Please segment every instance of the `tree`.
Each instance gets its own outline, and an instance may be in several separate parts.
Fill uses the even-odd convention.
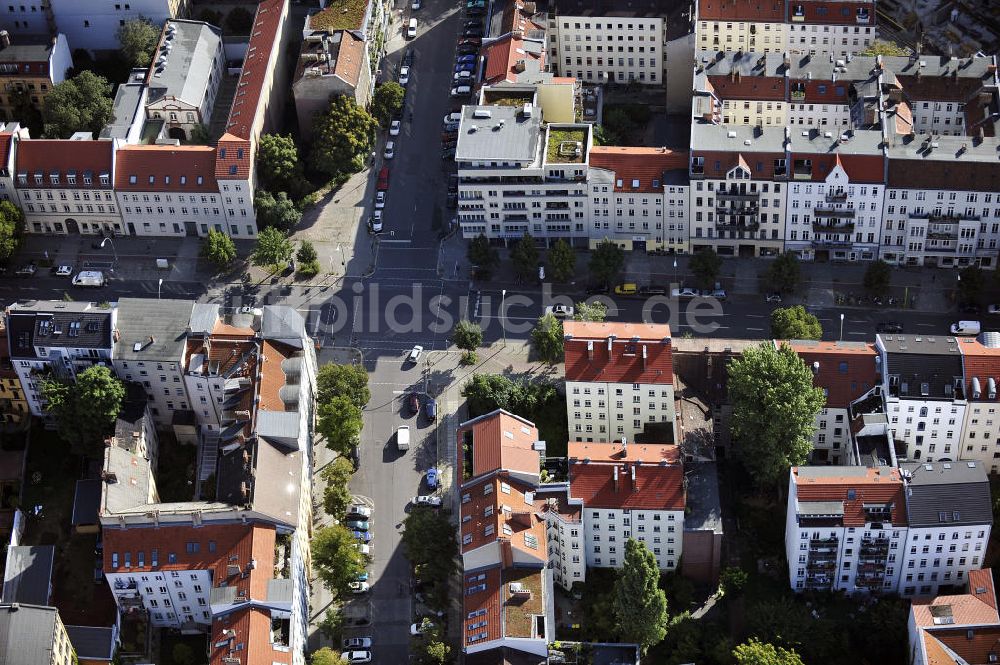
[[[89,71],[82,71],[73,78],[64,81],[54,86],[44,98],[42,114],[44,123],[44,133],[47,138],[69,138],[74,132],[83,131],[97,134],[113,119],[113,112],[111,94],[112,86],[106,79]]]
[[[489,240],[484,234],[480,234],[469,243],[467,258],[475,266],[477,278],[484,280],[488,280],[491,278],[493,269],[499,264],[499,256],[497,250],[491,246]]]
[[[23,228],[24,216],[20,209],[8,200],[2,200],[0,204],[0,262],[6,262],[16,251],[20,243]]]
[[[225,27],[227,32],[232,35],[248,35],[253,27],[254,15],[248,10],[242,7],[235,7],[229,11],[225,19]]]
[[[601,322],[605,320],[607,312],[607,306],[598,299],[591,303],[585,302],[580,302],[576,303],[573,320],[582,321]]]
[[[214,229],[210,229],[207,236],[203,239],[200,252],[201,256],[213,262],[218,268],[223,269],[227,267],[235,260],[237,252],[235,244],[231,237],[226,233]]]
[[[222,13],[218,11],[207,8],[203,8],[197,15],[197,20],[204,22],[217,27],[221,27],[223,18]]]
[[[312,168],[330,177],[357,172],[363,168],[372,145],[376,126],[374,119],[350,97],[343,95],[337,95],[332,98],[327,112],[316,114],[312,127],[313,135],[313,144],[310,154],[309,161]]]
[[[394,81],[389,81],[378,86],[373,93],[371,104],[371,114],[382,127],[387,127],[392,118],[398,115],[403,107],[405,95],[405,89],[398,83]]]
[[[812,372],[790,346],[783,344],[777,350],[771,342],[745,349],[740,357],[729,363],[729,394],[733,409],[731,430],[736,449],[744,465],[758,484],[772,486],[785,481],[789,468],[806,462],[811,452],[815,416],[826,402],[822,389],[813,386]]]
[[[346,364],[326,363],[318,370],[316,379],[317,389],[317,402],[326,402],[337,396],[345,397],[359,409],[363,408],[372,397],[368,386],[369,376],[363,366],[354,364]]]
[[[738,665],[803,665],[803,661],[794,650],[789,650],[766,643],[761,642],[755,638],[751,638],[748,642],[739,645],[733,650],[732,654]]]
[[[342,665],[343,661],[341,658],[340,652],[336,652],[329,647],[324,647],[312,653],[310,661],[311,665]],[[339,615],[341,613],[331,610],[329,611]]]
[[[966,305],[979,305],[986,283],[985,273],[978,266],[972,265],[961,270],[958,276],[957,287],[959,304]]]
[[[455,570],[455,558],[458,550],[454,530],[448,518],[436,510],[423,506],[414,508],[404,521],[402,542],[406,555],[423,583],[428,586],[427,604],[433,608],[443,608],[447,605],[449,597],[449,581]]]
[[[212,142],[212,136],[209,127],[202,123],[198,123],[193,126],[188,137],[188,143],[196,145],[210,145]]]
[[[254,251],[251,257],[253,264],[259,266],[279,266],[285,264],[291,259],[294,249],[292,242],[282,231],[274,227],[267,227],[260,231]]]
[[[440,635],[426,636],[415,645],[416,656],[418,665],[444,665],[450,661],[451,647],[442,639]]]
[[[910,54],[910,50],[894,42],[881,39],[876,39],[870,47],[860,52],[859,55],[870,56],[882,55],[887,56],[906,56]]]
[[[716,281],[720,272],[723,260],[713,249],[707,248],[694,253],[691,257],[689,263],[689,268],[694,276],[697,285],[703,289],[708,289],[712,287]]]
[[[817,317],[806,311],[802,305],[792,306],[793,307],[777,308],[771,312],[771,336],[776,339],[788,339],[817,340],[822,338],[822,327]]]
[[[748,580],[748,574],[742,569],[738,567],[728,566],[721,572],[719,583],[719,589],[722,595],[728,595],[732,596],[739,595]]]
[[[279,192],[276,196],[265,190],[257,190],[254,201],[259,225],[264,228],[273,227],[285,232],[291,231],[301,220],[302,214],[285,192]]]
[[[144,17],[140,17],[127,20],[118,28],[117,34],[121,47],[122,54],[131,67],[147,68],[153,60],[153,55],[160,37],[161,30],[154,25],[150,20]]]
[[[572,280],[575,274],[576,254],[570,245],[564,239],[558,239],[551,248],[548,253],[548,263],[550,271],[554,280],[560,282],[566,282]]]
[[[75,384],[50,377],[41,380],[42,399],[46,402],[46,411],[55,417],[60,437],[69,443],[78,454],[93,458],[101,457],[103,450],[103,438],[111,429],[120,411],[125,394],[124,384],[105,366],[95,365],[84,370],[77,375]]]
[[[888,290],[890,285],[892,269],[885,261],[879,259],[869,265],[866,269],[863,280],[864,288],[870,293],[874,295],[884,295]]]
[[[511,258],[516,276],[520,280],[530,280],[537,273],[539,262],[539,253],[533,237],[529,233],[524,233],[526,234],[515,243],[511,251]]]
[[[589,272],[603,285],[608,287],[616,280],[624,265],[624,254],[622,249],[615,243],[606,238],[592,251],[589,263]]]
[[[296,260],[298,263],[297,271],[300,275],[308,277],[316,275],[320,270],[320,264],[318,259],[318,255],[312,243],[307,240],[303,240],[300,245],[296,253]]]
[[[561,360],[564,352],[564,337],[562,323],[551,313],[547,313],[540,317],[531,332],[531,340],[536,352],[541,359],[549,364],[553,364]]]
[[[483,331],[479,324],[466,320],[461,320],[456,325],[453,331],[453,341],[457,347],[466,351],[473,352],[482,344],[483,338]]]
[[[324,507],[325,512],[332,517],[339,519],[343,517],[347,508],[352,503],[352,496],[349,490],[348,484],[355,470],[349,458],[341,456],[323,468],[320,475],[326,484],[323,497]]]
[[[325,440],[327,448],[346,456],[350,454],[359,437],[363,424],[362,411],[346,396],[336,396],[326,401],[319,402],[316,409],[317,413],[317,419],[316,430]]]
[[[256,160],[258,176],[261,188],[269,191],[286,192],[296,195],[300,190],[303,179],[303,170],[296,144],[290,135],[270,134],[263,134],[259,140]]]
[[[796,290],[800,277],[800,265],[797,256],[787,251],[774,259],[765,273],[764,278],[767,290],[782,293],[790,293]]]
[[[192,649],[188,644],[182,643],[174,643],[171,654],[173,663],[176,665],[192,665],[194,662],[194,654]]]
[[[349,592],[349,584],[357,580],[358,575],[364,571],[365,561],[360,551],[354,546],[356,542],[351,532],[343,525],[336,524],[317,530],[312,541],[312,559],[315,570],[326,588],[338,597]]]
[[[613,609],[615,617],[621,629],[623,641],[637,643],[644,652],[664,638],[668,621],[666,596],[663,590],[658,587],[660,572],[655,556],[643,542],[630,538],[626,542],[624,563],[614,584]]]

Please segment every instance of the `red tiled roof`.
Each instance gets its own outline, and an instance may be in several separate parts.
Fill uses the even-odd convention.
[[[965,665],[990,665],[993,661],[989,660],[991,655],[1000,656],[1000,626],[994,626],[970,628],[942,628],[925,631],[926,643],[935,640],[950,649],[951,653],[935,648],[928,648],[928,665],[940,665],[958,663]]]
[[[785,2],[781,0],[698,0],[698,20],[726,20],[764,22],[785,22]]]
[[[98,140],[31,139],[18,142],[15,170],[17,174],[27,174],[29,186],[35,186],[34,179],[36,173],[43,174],[43,187],[72,188],[88,187],[83,182],[83,176],[89,173],[92,178],[90,188],[111,189],[113,185],[112,177],[114,154],[112,141]],[[72,185],[67,184],[66,174],[75,172],[77,179],[76,184]],[[57,171],[60,177],[58,185],[52,185],[50,175]],[[107,185],[101,185],[100,178],[102,174],[107,175],[109,179]]]
[[[293,355],[292,349],[284,344],[268,341],[264,341],[262,345],[261,365],[259,387],[259,408],[268,411],[284,411],[289,410],[280,395],[280,389],[289,382],[281,363]]]
[[[991,569],[971,570],[968,575],[969,587],[969,594],[988,605],[996,611],[998,607],[992,572]],[[998,615],[996,621],[1000,622],[1000,615]]]
[[[536,515],[532,492],[534,488],[504,474],[500,474],[482,482],[466,484],[462,487],[463,501],[461,505],[462,521],[461,525],[463,554],[492,542],[505,541],[523,553],[543,561],[547,559],[544,521]],[[528,546],[525,535],[534,536],[537,547]],[[503,528],[506,524],[512,533],[505,533]],[[486,534],[487,527],[492,527],[491,532]],[[469,495],[469,501],[464,501],[465,495]]]
[[[663,193],[663,174],[668,171],[680,169],[686,170],[688,165],[688,153],[671,151],[665,148],[593,146],[589,154],[589,162],[592,167],[614,171],[616,179],[615,191],[658,193]],[[634,180],[639,180],[639,187],[632,186]],[[657,187],[653,187],[653,180],[657,180]],[[616,182],[620,180],[621,186]]]
[[[544,50],[537,53],[528,52],[524,48],[524,40],[509,35],[483,48],[483,54],[486,59],[484,79],[486,83],[493,84],[502,81],[517,82],[518,78],[517,63],[522,60],[526,61],[531,60],[538,61],[539,70],[544,67]]]
[[[624,509],[657,510],[683,510],[685,506],[685,494],[683,484],[683,469],[681,465],[644,463],[615,463],[571,461],[569,471],[571,496],[575,499],[583,499],[585,507]],[[618,472],[617,488],[614,477],[615,468]]]
[[[673,371],[670,338],[670,330],[668,325],[622,323],[565,321],[564,325],[565,343],[565,379],[569,381],[617,383],[673,384]],[[609,336],[615,336],[609,350]],[[592,351],[587,347],[592,341]]]
[[[995,624],[1000,622],[1000,616],[996,608],[996,597],[990,569],[969,571],[969,591],[963,594],[943,595],[930,598],[915,598],[912,602],[912,611],[915,624],[921,628],[931,628],[936,626],[931,608],[947,606],[951,609],[952,626]]]
[[[291,665],[291,650],[275,650],[270,640],[271,632],[271,620],[270,613],[257,607],[247,607],[217,618],[213,622],[210,644],[210,665],[228,665],[224,659],[234,657],[240,660],[241,665],[271,665],[276,662],[285,665]],[[235,650],[242,643],[242,649]]]
[[[282,48],[279,31],[286,8],[287,0],[262,0],[258,6],[235,97],[227,120],[226,133],[245,140],[251,140],[259,104],[266,101],[266,96],[270,92],[263,89],[269,73],[271,52],[275,48]]]
[[[539,440],[538,430],[531,422],[502,410],[498,410],[462,424],[457,432],[458,450],[462,450],[465,433],[472,431],[472,459],[473,469],[470,477],[474,478],[501,469],[531,474],[539,474],[540,453],[532,449],[533,443]],[[463,463],[461,454],[459,458],[460,468]],[[459,478],[464,470],[459,468]]]
[[[836,104],[841,105],[849,103],[847,91],[849,83],[844,81],[836,82],[831,79],[806,79],[792,79],[790,83],[790,90],[798,90],[804,93],[804,103],[811,103]]]
[[[115,188],[124,191],[162,191],[199,193],[218,192],[215,176],[216,149],[208,146],[177,146],[144,145],[124,147],[118,151],[115,178]]]
[[[591,443],[579,441],[569,441],[567,458],[581,460],[588,458],[595,462],[633,462],[638,461],[648,464],[655,464],[663,460],[670,464],[680,464],[680,450],[677,445],[653,443],[642,444],[629,442],[623,451],[620,442],[609,443]]]
[[[704,177],[709,178],[724,178],[727,173],[740,164],[751,171],[751,179],[760,180],[774,180],[774,160],[779,159],[783,160],[787,157],[784,152],[767,153],[761,152],[754,152],[748,153],[749,157],[745,157],[741,151],[710,151],[694,150],[691,155],[704,157]],[[715,167],[718,161],[718,168]]]
[[[789,342],[775,342],[776,346],[786,343],[795,351],[814,374],[813,385],[827,390],[826,406],[830,408],[846,408],[853,401],[859,398],[878,382],[878,374],[876,360],[877,354],[872,344],[861,342],[813,341],[794,340]]]
[[[0,169],[7,168],[8,163],[9,161],[11,148],[13,144],[13,133],[9,132],[0,133]]]
[[[898,469],[872,468],[865,469],[865,475],[819,476],[811,475],[800,478],[798,467],[792,467],[792,476],[796,486],[797,498],[799,502],[843,502],[843,525],[848,526],[863,526],[866,520],[863,508],[865,503],[874,504],[892,504],[891,521],[892,525],[906,525],[907,521],[905,507],[904,487]],[[849,499],[849,490],[853,490],[855,499]]]
[[[249,178],[253,159],[250,141],[242,139],[227,133],[220,138],[216,147],[215,177],[220,180],[243,180]]]
[[[498,565],[488,569],[464,573],[463,584],[464,613],[462,646],[466,647],[477,645],[500,639],[503,635],[501,575],[501,569]],[[475,630],[469,630],[467,626],[481,622],[486,623]],[[473,640],[468,638],[486,633],[484,638]],[[473,614],[477,613],[474,618],[466,618]],[[468,593],[473,589],[477,590],[473,593]]]
[[[988,401],[988,378],[993,378],[996,385],[1000,387],[1000,348],[987,347],[974,338],[960,338],[959,348],[962,354],[965,377],[967,382],[967,397],[972,400],[972,381],[974,377],[978,379],[981,395],[979,400]]]
[[[791,7],[802,6],[804,19],[800,22],[807,24],[831,24],[856,25],[860,27],[873,27],[876,18],[874,2],[816,2],[808,1],[794,1],[790,3]],[[867,9],[870,22],[862,24],[856,22],[857,10],[862,8]]]
[[[743,76],[738,73],[734,75],[714,75],[708,76],[708,80],[717,96],[723,100],[760,100],[785,101],[785,82],[782,77],[750,76],[752,75]]]

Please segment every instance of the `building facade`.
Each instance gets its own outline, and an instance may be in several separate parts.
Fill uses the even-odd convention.
[[[66,34],[72,49],[85,49],[91,52],[112,51],[121,48],[116,32],[127,21],[144,17],[158,26],[168,19],[188,15],[191,3],[187,0],[132,0],[127,3],[89,3],[76,0],[30,0],[33,5],[38,5],[40,12],[51,12],[52,19],[60,32]]]
[[[969,571],[968,584],[959,594],[954,592],[926,598],[915,598],[910,606],[908,623],[909,645],[908,661],[914,665],[930,665],[945,658],[962,663],[990,662],[998,656],[995,645],[1000,635],[1000,618],[998,614],[996,593],[991,569]]]
[[[1000,424],[1000,406],[997,387],[1000,382],[1000,344],[994,336],[983,335],[981,339],[963,338],[957,343],[961,352],[965,379],[967,403],[961,437],[961,449],[959,459],[980,461],[989,473],[997,473],[1000,469],[1000,434],[997,429]]]
[[[27,37],[20,31],[13,35],[8,31],[0,31],[0,79],[3,87],[0,91],[0,121],[17,120],[27,120],[22,115],[26,107],[40,111],[45,97],[52,88],[66,79],[66,72],[74,66],[66,35],[58,32],[53,38],[41,37]]]
[[[676,442],[676,425],[670,329],[668,325],[565,321],[564,325],[567,408],[570,436],[580,441],[604,443],[635,440],[636,436],[646,434],[662,441]]]
[[[27,665],[73,665],[77,660],[67,632],[56,607],[35,605],[20,603],[1,603],[0,608],[0,637],[6,648],[5,658],[11,662]]]

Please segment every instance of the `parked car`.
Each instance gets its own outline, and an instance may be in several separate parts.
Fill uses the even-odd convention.
[[[483,31],[481,27],[471,27],[465,29],[462,33],[464,37],[470,37],[481,38],[483,35]]]
[[[456,59],[456,64],[469,63],[475,63],[477,59],[477,56],[472,54],[466,55],[459,55]]]
[[[453,145],[443,147],[442,154],[442,159],[449,159],[455,156],[456,151],[454,145]]]
[[[429,421],[435,421],[437,416],[436,401],[432,398],[428,398],[425,403],[425,414]]]
[[[626,283],[615,286],[614,291],[615,295],[636,295],[638,292],[638,286],[634,283]]]
[[[371,651],[365,650],[354,650],[352,651],[346,651],[342,653],[341,658],[343,662],[352,664],[359,663],[371,663]]]
[[[452,88],[450,93],[452,97],[461,97],[468,96],[471,92],[471,87],[468,85],[459,85]]]
[[[782,302],[782,297],[780,293],[776,292],[770,292],[766,294],[766,302],[775,302],[779,303]]]
[[[358,574],[357,581],[364,582],[368,582],[370,575],[369,571],[365,570]]]
[[[379,210],[384,208],[386,199],[386,191],[377,191],[375,199],[375,209]]]
[[[980,321],[964,320],[951,325],[950,329],[951,335],[962,336],[977,336],[981,331],[981,325]]]
[[[478,20],[467,20],[463,26],[463,30],[473,28],[477,28],[481,30],[483,26],[482,21]]]
[[[416,10],[420,10],[422,6],[422,4],[421,0],[413,0],[411,4],[411,9],[415,11]]]
[[[666,288],[657,286],[645,286],[639,288],[639,294],[643,296],[659,296],[666,295],[667,291]]]
[[[453,82],[456,84],[468,84],[472,79],[472,73],[471,69],[461,69],[460,67],[456,67],[456,71],[453,75]]]
[[[371,556],[372,552],[371,545],[359,543],[355,543],[354,546],[362,555],[367,556]]]
[[[692,298],[700,296],[700,291],[691,287],[683,287],[681,288],[676,288],[671,290],[671,297],[676,298]]]
[[[82,271],[73,277],[72,282],[74,286],[98,288],[105,286],[106,282],[103,272],[99,271]]]
[[[367,519],[371,517],[373,512],[371,508],[362,504],[352,504],[347,510],[347,516],[358,516]]]
[[[419,506],[440,507],[442,502],[441,497],[434,495],[420,495],[414,497],[411,501],[414,506]]]
[[[435,489],[437,488],[439,477],[439,473],[438,469],[431,467],[426,473],[426,479],[428,488]]]
[[[71,276],[73,272],[73,265],[60,265],[53,270],[56,276],[64,277]]]
[[[354,638],[343,639],[343,650],[349,650],[361,648],[370,648],[372,645],[372,639],[369,637],[354,637]]]
[[[478,47],[481,46],[482,41],[481,38],[461,38],[458,42],[458,46],[468,46],[470,45]]]
[[[877,324],[876,329],[876,333],[903,333],[903,327],[901,323],[894,321],[882,321]]]
[[[401,66],[399,73],[398,82],[401,86],[405,86],[408,84],[410,71],[408,66]]]
[[[421,356],[423,351],[423,347],[419,345],[415,345],[412,349],[407,358],[410,363],[416,364],[419,360]]]
[[[411,18],[408,23],[406,35],[407,39],[414,39],[417,35],[417,21],[415,18]]]
[[[598,284],[600,285],[590,285],[586,287],[585,291],[586,295],[598,295],[607,294],[608,290],[607,286]]]
[[[455,66],[453,80],[459,80],[459,78],[470,78],[476,66],[475,63],[460,63]]]
[[[564,305],[545,306],[544,314],[551,314],[555,317],[565,319],[572,318],[575,310],[573,306]]]
[[[460,56],[468,56],[470,55],[474,57],[479,53],[480,47],[476,45],[466,44],[461,44],[457,46],[456,52]]]
[[[369,532],[363,531],[356,531],[352,531],[352,535],[355,539],[364,543],[368,543],[372,540],[372,536]]]
[[[377,233],[381,233],[383,229],[383,224],[382,220],[383,210],[374,210],[372,215],[369,220],[369,227],[372,232]]]
[[[453,123],[448,123],[444,125],[443,129],[447,132],[457,132],[459,128],[459,122],[455,122]]]
[[[395,119],[390,122],[389,131],[389,136],[399,136],[401,129],[401,120]]]
[[[402,65],[409,67],[412,67],[415,59],[415,54],[413,48],[407,48],[404,53],[402,60]]]
[[[408,398],[408,403],[410,410],[413,414],[419,413],[420,403],[418,394],[415,392],[411,392]]]
[[[353,594],[358,594],[365,593],[369,591],[369,584],[366,582],[362,582],[357,581],[349,583],[349,587]]]
[[[388,141],[385,145],[383,155],[384,159],[389,160],[393,159],[395,155],[395,141]]]
[[[461,112],[452,112],[445,115],[443,119],[443,124],[447,125],[454,123],[460,123],[462,116]]]
[[[428,620],[423,620],[416,623],[413,623],[410,628],[410,636],[422,636],[428,631],[434,628],[434,624]]]
[[[362,531],[369,531],[370,527],[370,522],[366,520],[352,519],[345,522],[345,526],[351,529]]]
[[[37,269],[34,263],[30,263],[23,266],[15,272],[17,276],[27,277],[34,276],[37,270]]]
[[[377,184],[377,190],[388,190],[389,177],[390,171],[388,166],[383,166],[380,170],[378,175]]]
[[[721,300],[727,300],[727,295],[726,291],[722,287],[720,282],[716,282],[710,294],[711,297]]]

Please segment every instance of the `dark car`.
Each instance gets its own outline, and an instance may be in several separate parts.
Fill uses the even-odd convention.
[[[432,397],[426,401],[425,406],[425,413],[429,421],[435,421],[437,416],[436,402]]]
[[[420,407],[420,402],[419,397],[417,393],[414,392],[409,394],[408,401],[409,407],[412,413],[416,414],[419,413]]]
[[[463,38],[458,41],[458,46],[471,46],[480,47],[482,40],[479,38]]]
[[[596,295],[607,294],[608,290],[607,286],[603,285],[591,285],[586,288],[586,295]]]
[[[413,48],[407,48],[403,55],[402,64],[403,66],[412,67],[415,59],[415,54]]]
[[[466,37],[472,37],[481,38],[483,35],[483,31],[481,27],[471,27],[464,30],[462,34]]]
[[[880,321],[876,327],[876,332],[881,333],[903,333],[903,327],[901,323],[894,321]]]

